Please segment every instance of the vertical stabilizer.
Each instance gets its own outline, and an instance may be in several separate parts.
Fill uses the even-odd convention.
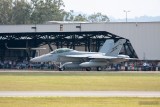
[[[104,53],[106,53],[113,47],[114,43],[113,39],[107,39],[103,45],[100,49],[99,52]]]
[[[126,41],[126,39],[119,39],[114,45],[106,54],[106,56],[115,56],[119,55],[120,52],[123,46],[123,45]]]

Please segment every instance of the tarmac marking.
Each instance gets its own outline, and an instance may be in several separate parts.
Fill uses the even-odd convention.
[[[0,97],[160,97],[160,91],[0,91]]]

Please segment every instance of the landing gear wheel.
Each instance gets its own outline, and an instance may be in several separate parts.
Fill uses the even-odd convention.
[[[101,67],[97,67],[97,71],[102,71],[102,68]]]
[[[87,69],[86,67],[86,71],[90,71],[91,69],[89,66]]]
[[[64,69],[64,67],[60,68],[59,67],[59,71],[63,71]]]

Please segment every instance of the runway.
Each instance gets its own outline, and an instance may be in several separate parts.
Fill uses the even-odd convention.
[[[156,97],[160,98],[160,91],[0,91],[0,97]],[[55,73],[56,72],[60,73],[73,72],[82,72],[87,73],[83,71],[66,71],[62,72],[56,71],[39,71],[29,70],[31,71],[25,70],[0,70],[0,73],[10,72],[13,73],[19,73],[28,72],[26,73],[35,72],[39,72],[41,73],[46,72],[50,73],[51,72]],[[159,71],[154,71],[156,72],[150,71],[136,71],[132,72],[128,71],[122,71],[120,72],[106,72],[109,73],[160,73]]]
[[[160,91],[0,91],[0,97],[160,97]]]

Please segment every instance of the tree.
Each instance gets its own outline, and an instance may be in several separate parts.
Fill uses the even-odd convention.
[[[87,21],[87,19],[85,15],[78,14],[80,15],[75,16],[74,21]]]
[[[12,0],[0,0],[0,24],[10,24],[12,16]]]
[[[109,22],[109,18],[107,16],[100,13],[95,13],[97,14],[93,14],[88,17],[88,21],[93,22]]]
[[[70,12],[66,12],[63,20],[66,21],[87,21],[87,18],[85,14],[83,14],[73,15],[75,14],[73,10],[70,10]]]
[[[32,12],[31,19],[32,23],[43,23],[47,21],[55,20],[60,21],[58,20],[63,20],[64,14],[64,10],[60,8],[64,6],[63,1],[61,0],[36,0],[38,1],[34,0],[31,0],[32,4],[33,4],[32,7],[33,11]]]
[[[109,18],[107,16],[100,13],[93,14],[87,17],[85,14],[79,14],[76,16],[77,15],[73,15],[75,14],[73,10],[69,11],[71,12],[66,12],[64,19],[64,21],[82,21],[97,22],[109,22]]]
[[[30,2],[27,2],[27,0],[0,0],[0,24],[39,24],[45,23],[45,22],[54,20],[55,21],[63,21],[61,20],[68,21],[81,21],[100,22],[108,22],[109,20],[109,18],[107,16],[100,13],[93,14],[87,17],[85,14],[81,14],[75,15],[74,11],[72,10],[69,12],[67,12],[61,8],[65,6],[64,5],[63,0],[30,0]]]
[[[66,21],[73,21],[74,19],[74,11],[72,10],[69,11],[71,12],[65,12],[65,15],[63,20]]]
[[[15,24],[29,24],[30,22],[30,17],[31,9],[31,5],[27,2],[24,1],[26,0],[17,0],[19,1],[15,0],[17,1],[13,2],[12,17],[12,23]]]

